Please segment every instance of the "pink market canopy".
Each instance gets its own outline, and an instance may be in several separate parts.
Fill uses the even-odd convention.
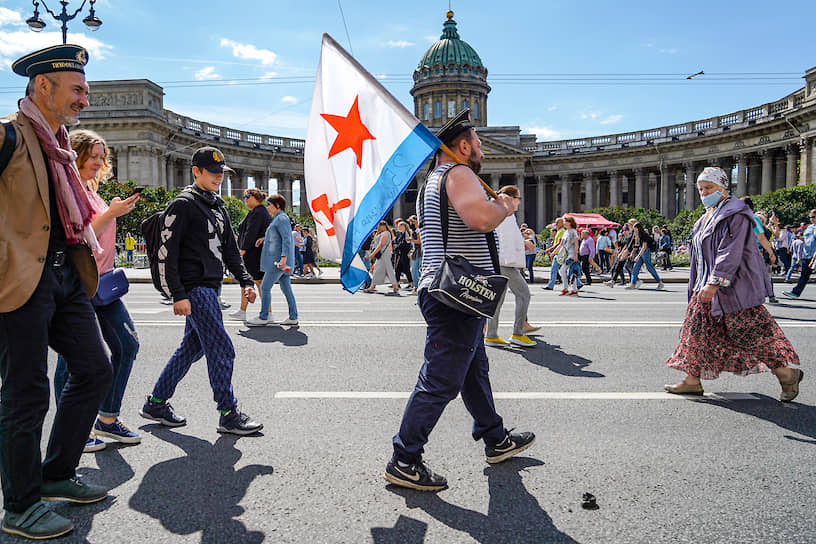
[[[563,215],[569,215],[575,218],[578,229],[593,228],[616,228],[620,227],[620,224],[606,219],[601,214],[591,213],[569,213]],[[554,222],[546,226],[548,228],[552,228],[556,227]]]

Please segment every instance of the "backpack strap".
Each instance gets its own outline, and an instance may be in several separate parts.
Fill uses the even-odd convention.
[[[189,192],[182,192],[175,198],[181,198],[185,200],[192,201],[212,224],[223,246],[224,244],[224,238],[218,228],[218,223],[213,209],[200,201],[195,195],[188,191]],[[222,214],[222,219],[228,222],[228,218]],[[226,231],[226,225],[225,223],[224,234]]]
[[[2,146],[0,146],[0,175],[1,175],[10,161],[15,148],[16,147],[17,137],[16,129],[10,120],[2,119],[0,123],[5,131],[5,135]]]

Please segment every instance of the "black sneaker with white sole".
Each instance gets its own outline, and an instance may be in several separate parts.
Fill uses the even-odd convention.
[[[499,463],[522,452],[531,446],[535,440],[535,436],[533,432],[511,433],[512,429],[508,433],[504,441],[494,446],[485,446],[485,453],[487,462],[492,464]]]
[[[163,425],[170,427],[178,427],[186,425],[186,419],[176,414],[167,399],[161,402],[153,402],[148,395],[146,401],[139,413],[144,418],[161,423]]]
[[[258,432],[263,429],[263,424],[252,421],[248,415],[243,413],[236,407],[226,413],[220,416],[219,423],[217,431],[221,433],[229,433],[239,435],[248,435]]]
[[[383,477],[389,482],[395,485],[412,489],[423,491],[437,491],[447,488],[447,481],[444,477],[433,472],[424,462],[420,461],[417,463],[403,466],[393,457],[388,463]]]

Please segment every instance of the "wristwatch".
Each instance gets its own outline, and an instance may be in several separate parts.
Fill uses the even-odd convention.
[[[712,277],[708,279],[707,284],[714,285],[722,287],[726,287],[730,286],[731,281],[725,278],[720,277],[716,276],[712,276]]]

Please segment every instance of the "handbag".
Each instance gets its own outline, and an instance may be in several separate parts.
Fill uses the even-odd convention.
[[[485,318],[491,318],[495,315],[507,287],[508,278],[498,273],[500,268],[494,232],[485,233],[493,267],[493,271],[474,266],[461,255],[447,256],[448,220],[448,202],[445,185],[450,168],[444,173],[440,182],[440,210],[443,242],[444,260],[434,276],[428,291],[435,299],[452,308],[468,315]],[[420,197],[422,215],[424,216],[424,194],[425,186],[423,186]]]
[[[116,268],[105,273],[100,276],[97,291],[92,300],[93,306],[106,306],[119,299],[127,293],[129,289],[129,283],[127,278],[123,269]]]
[[[562,244],[561,248],[559,250],[556,255],[556,261],[557,261],[559,265],[563,265],[566,261],[568,256],[568,252],[565,246]]]

